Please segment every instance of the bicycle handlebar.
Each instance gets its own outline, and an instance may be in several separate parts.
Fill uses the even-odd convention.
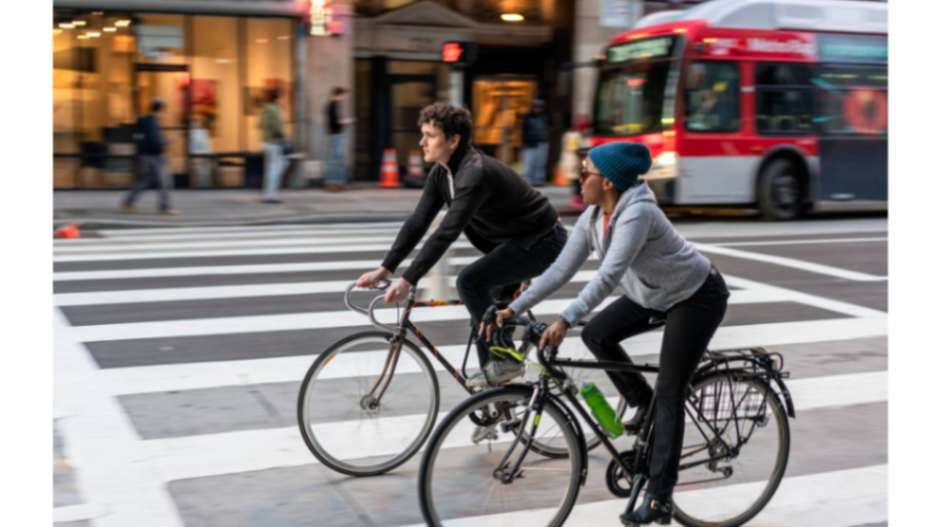
[[[371,324],[378,329],[392,333],[397,333],[397,329],[382,323],[377,320],[374,313],[377,304],[384,299],[384,295],[379,295],[372,299],[366,309],[356,305],[351,301],[351,293],[356,287],[356,283],[352,282],[346,289],[344,295],[344,302],[347,308],[351,310],[367,316]],[[386,279],[382,279],[372,288],[362,288],[365,289],[383,291],[389,287],[391,282]]]

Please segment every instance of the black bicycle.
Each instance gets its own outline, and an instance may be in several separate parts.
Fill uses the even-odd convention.
[[[418,489],[422,514],[428,525],[437,526],[472,517],[486,524],[507,524],[515,522],[561,526],[571,513],[589,471],[582,422],[599,438],[612,458],[605,470],[606,486],[617,497],[628,498],[627,509],[632,511],[647,480],[654,425],[654,402],[643,417],[642,424],[630,447],[619,450],[577,397],[577,388],[566,369],[657,372],[656,365],[630,365],[608,361],[577,361],[559,358],[557,348],[542,348],[536,352],[542,375],[533,383],[488,389],[465,400],[444,418],[431,437],[420,467]],[[741,525],[756,516],[772,498],[785,473],[790,447],[789,417],[796,417],[784,377],[782,355],[755,348],[707,352],[693,375],[685,401],[686,426],[680,461],[678,487],[673,497],[674,519],[685,525],[699,527],[724,527]],[[536,346],[547,325],[518,316],[505,324],[503,331],[523,330],[523,340]],[[528,455],[534,449],[530,437],[553,441],[553,447],[568,452],[568,456],[551,458]],[[461,429],[480,422],[491,430],[486,442],[467,444]]]
[[[345,290],[344,303],[348,308],[365,316],[377,330],[357,333],[341,339],[318,354],[304,377],[298,394],[297,419],[302,438],[315,458],[335,471],[353,476],[370,476],[385,473],[403,464],[420,450],[436,423],[441,397],[437,374],[426,353],[434,358],[469,395],[475,392],[467,384],[467,363],[477,332],[475,327],[470,333],[459,370],[445,357],[449,353],[455,362],[457,350],[436,348],[410,319],[414,308],[434,308],[462,305],[459,300],[416,300],[416,288],[411,291],[402,310],[396,309],[397,319],[395,325],[379,322],[375,310],[383,301],[383,295],[375,296],[365,308],[352,301],[353,283]],[[568,450],[557,447],[538,435],[532,443],[532,448],[545,456],[566,457]],[[480,441],[482,420],[464,433],[468,441]],[[513,356],[521,360],[531,347],[529,343],[521,342]],[[588,450],[599,445],[601,440],[590,433],[586,438]],[[407,337],[410,333],[422,344],[423,349]],[[574,358],[588,353],[584,350],[574,350]],[[384,290],[390,283],[384,281],[376,290]],[[619,410],[621,416],[626,406],[621,404]]]

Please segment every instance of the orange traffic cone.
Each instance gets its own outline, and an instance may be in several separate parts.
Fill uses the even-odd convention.
[[[556,186],[568,186],[569,182],[560,163],[558,163],[555,168],[552,184]]]
[[[379,187],[384,188],[397,188],[400,186],[396,153],[393,147],[384,149]]]
[[[69,224],[59,228],[54,231],[54,237],[59,238],[80,238],[80,230],[78,224]]]

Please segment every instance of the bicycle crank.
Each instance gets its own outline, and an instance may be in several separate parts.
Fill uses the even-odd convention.
[[[613,495],[622,498],[629,498],[631,494],[631,490],[635,469],[635,461],[636,455],[634,450],[628,450],[618,454],[619,460],[611,459],[606,470],[606,481],[608,488]],[[622,469],[624,464],[630,471]]]

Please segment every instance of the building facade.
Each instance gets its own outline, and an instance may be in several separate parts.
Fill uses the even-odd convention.
[[[166,105],[162,122],[168,143],[167,156],[177,187],[225,188],[259,185],[262,171],[261,136],[258,124],[264,93],[275,87],[281,94],[280,103],[288,138],[304,158],[314,158],[311,134],[317,107],[325,103],[325,98],[309,88],[311,81],[326,72],[335,80],[350,72],[348,34],[318,38],[311,35],[311,3],[286,0],[239,1],[235,0],[55,0],[53,7],[53,121],[54,189],[128,187],[133,177],[133,145],[131,137],[136,119],[146,113],[151,99],[160,98]],[[302,161],[296,163],[288,180],[295,185],[304,185],[308,171]],[[342,21],[344,4],[334,2],[333,21],[341,32],[352,25]]]

